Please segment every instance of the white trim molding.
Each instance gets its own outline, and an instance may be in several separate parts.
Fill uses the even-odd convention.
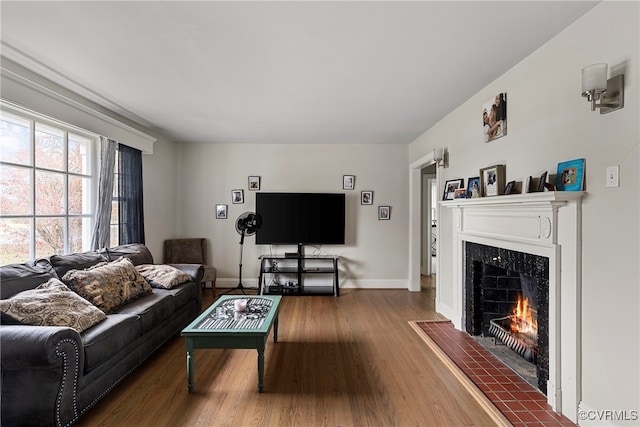
[[[454,200],[442,202],[441,206],[453,209],[453,279],[454,307],[448,307],[452,322],[458,329],[463,330],[465,312],[464,301],[465,242],[472,242],[547,257],[549,261],[549,378],[547,386],[547,400],[556,412],[562,413],[574,422],[578,422],[578,406],[581,396],[581,259],[582,236],[581,231],[581,202],[584,192],[541,192],[528,194]]]

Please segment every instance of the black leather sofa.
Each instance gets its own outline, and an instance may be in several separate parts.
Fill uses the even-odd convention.
[[[80,333],[70,327],[33,326],[3,323],[0,328],[1,384],[1,426],[69,426],[108,393],[157,349],[177,333],[200,313],[202,300],[200,285],[203,273],[202,266],[193,264],[173,265],[190,275],[194,280],[170,289],[157,289],[121,307],[101,322]],[[6,299],[22,291],[34,288],[52,278],[62,278],[69,269],[83,269],[105,261],[113,261],[125,255],[134,265],[153,264],[152,255],[144,245],[134,244],[90,252],[52,257],[23,264],[15,264],[0,267],[0,298]]]

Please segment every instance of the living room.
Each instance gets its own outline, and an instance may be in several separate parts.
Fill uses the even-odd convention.
[[[420,290],[416,243],[420,228],[416,221],[415,206],[420,204],[413,180],[416,172],[433,161],[433,148],[445,148],[445,167],[438,167],[438,182],[441,189],[448,180],[478,176],[480,169],[497,164],[506,164],[506,179],[524,184],[529,176],[539,177],[545,170],[554,175],[558,163],[578,158],[586,158],[584,195],[581,206],[580,287],[576,304],[580,319],[577,365],[581,374],[579,404],[573,411],[636,411],[640,409],[640,325],[639,302],[640,253],[639,206],[640,135],[639,122],[640,11],[638,3],[608,1],[599,3],[505,72],[459,102],[432,126],[409,141],[368,144],[344,143],[338,131],[325,141],[316,141],[316,135],[307,135],[312,144],[241,141],[208,143],[196,142],[142,126],[39,76],[36,71],[3,56],[2,73],[2,97],[30,109],[80,126],[90,108],[125,125],[111,125],[112,136],[132,137],[143,151],[146,243],[155,259],[161,259],[164,239],[197,235],[209,239],[211,263],[218,269],[218,287],[233,288],[238,280],[238,239],[233,223],[240,214],[254,209],[255,193],[247,187],[248,176],[261,176],[261,191],[345,192],[347,197],[346,246],[322,248],[325,253],[337,253],[341,258],[341,287],[357,289],[395,289]],[[438,209],[438,256],[435,304],[444,316],[460,315],[455,296],[454,233],[456,219],[452,209]],[[581,68],[599,62],[609,63],[610,75],[625,74],[624,108],[605,115],[593,112],[581,94]],[[509,94],[509,130],[506,136],[486,144],[482,140],[479,120],[482,105],[501,91]],[[259,270],[258,257],[271,248],[257,245],[249,237],[244,246],[244,275],[248,284],[256,285]],[[58,93],[86,109],[79,112],[38,92],[36,85]],[[616,188],[606,188],[606,168],[618,164],[621,184]],[[379,221],[377,206],[391,206],[390,221]],[[603,422],[580,420],[580,425],[635,425],[613,420]],[[228,219],[216,219],[215,210],[217,204],[228,204]],[[373,206],[360,204],[360,191],[373,191]],[[343,190],[343,175],[355,175],[355,190]],[[244,203],[232,203],[231,190],[243,189]],[[305,123],[289,124],[286,110],[277,125],[305,128]],[[614,314],[620,317],[613,328],[607,318]],[[15,83],[22,79],[36,84],[29,86]],[[172,90],[188,84],[178,81]],[[454,70],[464,78],[465,70]],[[274,248],[283,252],[291,248]]]

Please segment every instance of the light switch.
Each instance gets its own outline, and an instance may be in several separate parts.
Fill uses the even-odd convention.
[[[607,167],[606,172],[606,187],[619,187],[619,165],[615,165],[617,166],[611,166]]]

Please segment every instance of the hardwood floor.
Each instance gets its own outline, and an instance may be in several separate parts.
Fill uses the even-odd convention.
[[[193,395],[187,392],[184,339],[176,336],[78,421],[81,426],[394,426],[490,426],[494,424],[486,413],[410,327],[407,321],[436,319],[433,288],[423,282],[423,292],[414,293],[403,290],[365,290],[343,289],[340,297],[282,297],[278,343],[269,340],[265,354],[265,393],[257,393],[257,353],[253,350],[197,350],[196,355],[195,388]],[[205,307],[213,301],[211,295],[205,292]]]

